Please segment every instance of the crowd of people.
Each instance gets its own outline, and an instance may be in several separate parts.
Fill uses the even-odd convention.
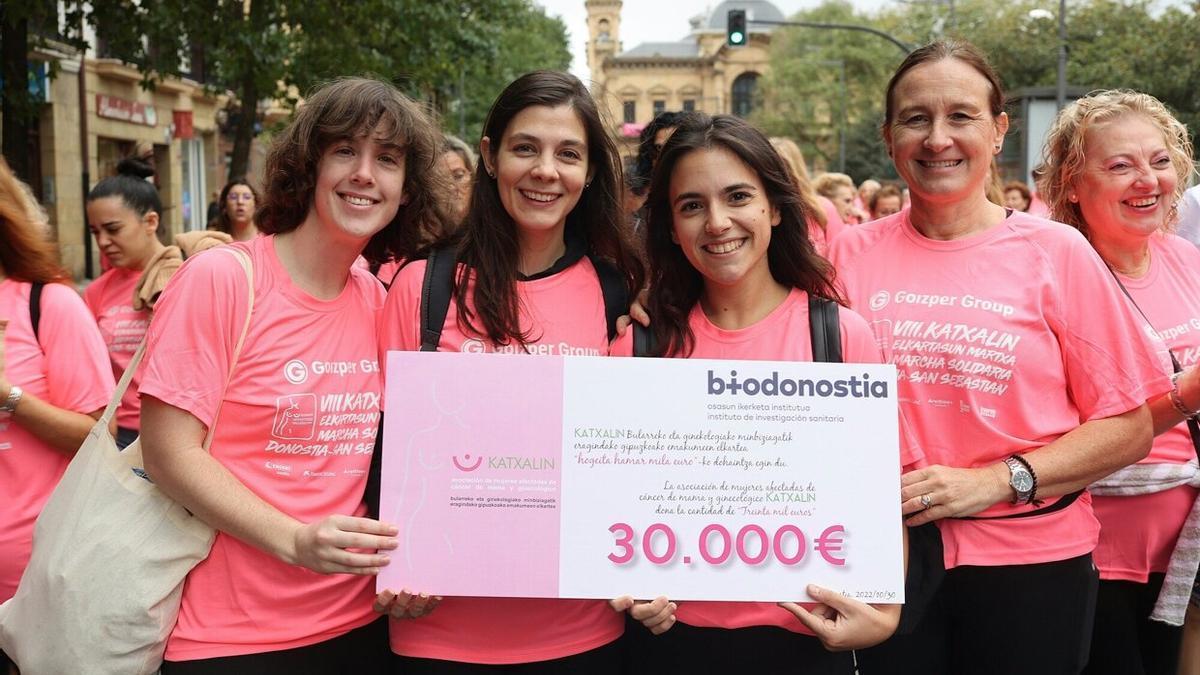
[[[1025,182],[1000,183],[996,163],[1010,125],[999,77],[975,46],[944,40],[910,52],[887,84],[881,133],[902,184],[810,173],[799,147],[728,114],[665,113],[644,128],[636,157],[623,161],[586,85],[564,72],[537,71],[510,82],[492,105],[476,146],[442,134],[425,110],[384,81],[341,78],[312,93],[270,149],[261,190],[239,177],[221,190],[211,232],[161,241],[163,207],[143,162],[126,160],[87,196],[87,223],[109,268],[79,296],[70,285],[31,193],[0,163],[0,584],[0,601],[13,597],[32,547],[34,520],[143,340],[148,350],[114,422],[121,446],[140,436],[146,472],[161,490],[218,531],[210,554],[188,574],[162,673],[651,673],[674,672],[929,673],[1177,673],[1200,665],[1200,618],[1190,601],[1200,560],[1200,370],[1200,248],[1173,233],[1181,218],[1200,218],[1184,191],[1195,173],[1188,131],[1157,99],[1128,90],[1096,92],[1063,108],[1048,135],[1033,194]],[[880,518],[903,518],[909,572],[938,580],[905,604],[867,604],[820,587],[781,589],[779,604],[622,597],[606,600],[434,597],[417,588],[375,589],[375,575],[397,555],[399,529],[371,512],[371,453],[290,456],[288,473],[262,470],[265,448],[293,437],[296,415],[320,415],[306,400],[361,393],[335,422],[366,441],[375,440],[388,350],[462,350],[468,341],[490,352],[635,354],[624,313],[648,328],[652,355],[671,358],[814,360],[809,312],[816,300],[835,302],[844,361],[896,364],[900,399],[900,504]],[[451,264],[451,301],[442,324],[423,331],[421,309],[435,256]],[[373,363],[371,368],[293,372],[295,361]],[[250,274],[232,257],[206,251],[229,246],[250,259]]]

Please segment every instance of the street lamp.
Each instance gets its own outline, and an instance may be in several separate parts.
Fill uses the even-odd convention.
[[[1057,15],[1058,33],[1058,38],[1056,80],[1056,110],[1062,110],[1066,102],[1066,83],[1067,55],[1066,4],[1065,0],[1059,0],[1059,6]],[[1028,15],[1031,19],[1044,20],[1054,18],[1053,14],[1047,10],[1039,8],[1030,11]]]

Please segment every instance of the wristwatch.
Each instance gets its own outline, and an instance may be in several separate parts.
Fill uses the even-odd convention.
[[[1030,503],[1033,499],[1036,488],[1036,481],[1034,475],[1024,459],[1015,455],[1004,460],[1010,472],[1009,486],[1015,491],[1012,503],[1020,505]]]
[[[6,413],[10,414],[14,412],[23,395],[23,390],[18,385],[11,385],[9,394],[5,400],[0,405],[0,413]]]

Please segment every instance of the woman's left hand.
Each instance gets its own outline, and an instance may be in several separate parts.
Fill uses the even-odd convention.
[[[783,602],[779,606],[794,614],[821,642],[828,651],[844,651],[864,648],[876,645],[891,637],[899,623],[902,604],[870,605],[825,588],[810,584],[806,590],[811,597],[820,604],[810,610],[797,603]]]
[[[1002,462],[989,466],[977,468],[959,468],[936,465],[920,468],[904,474],[901,479],[902,512],[906,518],[906,525],[917,526],[943,518],[972,515],[1011,497],[1011,490],[1008,485],[1009,473]]]

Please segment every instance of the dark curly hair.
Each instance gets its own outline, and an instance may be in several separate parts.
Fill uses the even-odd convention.
[[[655,261],[651,274],[648,304],[656,355],[689,356],[693,350],[695,338],[688,317],[704,291],[704,279],[672,239],[674,221],[669,192],[671,178],[677,164],[691,152],[716,148],[728,150],[748,166],[760,179],[770,204],[780,215],[780,224],[772,229],[766,257],[771,275],[779,284],[845,303],[835,287],[833,267],[816,252],[808,236],[808,224],[816,216],[800,195],[790,169],[763,134],[744,120],[732,115],[709,116],[703,113],[686,113],[679,121],[676,130],[664,147],[653,174],[648,203],[650,216],[646,244],[647,259]]]
[[[403,192],[407,200],[390,223],[370,240],[362,255],[372,263],[408,257],[430,238],[431,232],[441,232],[450,221],[446,200],[452,192],[448,177],[436,167],[442,153],[442,134],[427,112],[388,83],[365,77],[338,78],[320,87],[309,96],[287,128],[275,138],[266,161],[264,194],[261,207],[256,216],[256,225],[261,232],[268,234],[284,233],[298,228],[312,207],[319,162],[325,150],[335,142],[369,133],[378,128],[384,137],[403,148],[405,157],[405,174]]]

